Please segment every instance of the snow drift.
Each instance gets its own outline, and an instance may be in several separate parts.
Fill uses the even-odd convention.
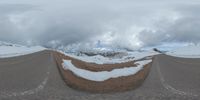
[[[15,44],[3,42],[0,42],[0,58],[5,58],[19,56],[28,54],[40,51],[47,49],[41,46],[36,46],[28,47]]]

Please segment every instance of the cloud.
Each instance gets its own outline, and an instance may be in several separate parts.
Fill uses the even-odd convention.
[[[144,30],[140,32],[140,35],[139,40],[140,40],[146,45],[154,45],[161,44],[167,42],[185,42],[190,43],[199,44],[200,40],[200,28],[199,30],[200,22],[200,14],[198,13],[198,9],[200,9],[199,5],[188,5],[190,6],[182,7],[178,8],[173,11],[177,13],[174,16],[175,19],[168,20],[166,19],[156,22],[155,21],[156,29],[157,30]],[[173,16],[173,14],[170,14],[170,16]],[[145,36],[147,37],[142,37]]]
[[[28,37],[32,37],[34,34],[31,32],[34,30],[29,30],[30,28],[34,28],[35,26],[33,25],[34,21],[34,17],[33,19],[32,16],[31,16],[34,11],[36,11],[36,7],[32,5],[22,4],[0,4],[0,38],[2,40],[14,42],[24,42],[28,40]]]
[[[33,1],[21,0],[15,2],[8,0],[4,1],[4,0],[0,2],[0,40],[9,41],[18,43],[22,44],[33,45],[37,44],[46,46],[51,47],[57,47],[63,45],[74,45],[76,44],[82,48],[87,47],[92,47],[99,40],[106,46],[134,49],[146,46],[152,46],[159,45],[164,43],[177,42],[182,42],[199,43],[200,33],[199,35],[200,29],[198,28],[200,25],[200,15],[198,12],[200,9],[199,4],[194,4],[194,1],[182,1],[184,0],[173,2],[167,1],[161,2],[157,0],[149,1],[142,0],[142,1],[129,0],[123,1],[118,0],[114,0],[106,1],[108,0],[99,1],[87,0],[83,1],[75,0],[60,0],[49,2],[46,0],[37,0]]]

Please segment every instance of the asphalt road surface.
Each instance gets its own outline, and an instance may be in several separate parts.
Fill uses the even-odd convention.
[[[0,59],[0,100],[199,100],[200,96],[200,59],[189,59],[177,58],[164,55],[157,55],[154,59],[154,61],[151,67],[151,70],[149,75],[145,81],[142,86],[134,90],[121,93],[115,93],[101,94],[89,93],[72,89],[67,86],[62,79],[60,74],[54,61],[53,56],[49,50],[40,52],[28,55],[17,57],[2,59]]]

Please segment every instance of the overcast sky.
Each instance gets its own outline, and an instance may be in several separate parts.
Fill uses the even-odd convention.
[[[115,47],[134,49],[147,46],[154,46],[167,43],[191,43],[200,44],[200,1],[196,0],[133,0],[63,0],[0,0],[0,41],[6,41],[30,45],[43,45],[48,46],[53,44],[62,45],[71,45],[78,44],[83,46],[94,45],[99,40],[105,45]]]

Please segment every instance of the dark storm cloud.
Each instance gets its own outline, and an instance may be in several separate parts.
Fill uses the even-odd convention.
[[[0,3],[0,40],[2,40],[32,45],[38,44],[46,46],[51,46],[55,45],[57,46],[75,44],[91,47],[89,45],[93,45],[99,40],[104,44],[109,46],[127,48],[133,49],[138,48],[143,46],[156,45],[167,42],[183,42],[200,43],[200,28],[198,28],[200,25],[200,14],[198,13],[200,9],[200,5],[194,1],[182,1],[184,0],[173,2],[169,1],[165,1],[161,2],[157,0],[149,1],[141,0],[143,1],[127,0],[123,1],[117,0],[104,0],[100,1],[86,0],[57,0],[53,1],[43,0],[19,0],[15,2],[12,0],[2,0]]]

